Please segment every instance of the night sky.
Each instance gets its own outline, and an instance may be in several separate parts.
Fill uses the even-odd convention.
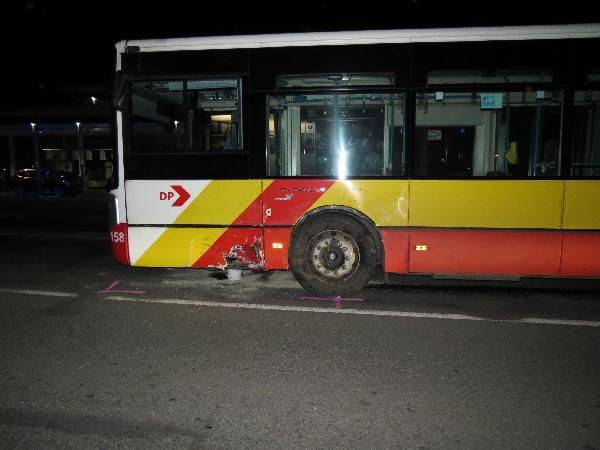
[[[600,13],[590,11],[590,2],[574,0],[557,5],[549,2],[498,1],[496,7],[492,1],[468,2],[461,1],[401,0],[394,2],[366,2],[359,8],[351,1],[270,2],[248,1],[240,4],[228,1],[212,2],[156,2],[144,1],[60,2],[30,0],[3,3],[0,9],[2,18],[3,96],[0,107],[43,103],[47,93],[59,86],[96,85],[110,87],[114,56],[114,42],[123,39],[282,32],[323,31],[448,26],[511,25],[594,22],[600,22]]]

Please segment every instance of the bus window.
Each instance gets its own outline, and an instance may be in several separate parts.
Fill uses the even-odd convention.
[[[559,159],[562,92],[537,90],[518,92],[432,92],[417,94],[415,149],[415,175],[421,177],[443,178],[481,176],[550,177],[559,176]]]
[[[571,156],[570,175],[576,177],[596,177],[600,176],[600,91],[576,91],[574,94],[574,108],[572,124],[573,127],[571,137]]]
[[[132,83],[132,99],[131,103],[132,121],[132,152],[142,153],[185,152],[185,122],[186,118],[184,98],[183,81],[150,81]]]
[[[269,132],[269,157],[268,166],[269,176],[322,176],[342,179],[353,176],[401,176],[405,174],[404,140],[405,118],[404,94],[361,94],[335,93],[331,94],[290,94],[270,97],[268,114]]]
[[[132,153],[173,153],[240,150],[242,148],[241,121],[239,102],[239,80],[234,79],[214,80],[147,81],[132,83]]]

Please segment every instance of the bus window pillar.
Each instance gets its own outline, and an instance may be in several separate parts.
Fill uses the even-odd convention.
[[[538,101],[535,112],[535,120],[533,134],[533,151],[529,161],[529,176],[538,176],[538,162],[540,161],[541,133],[542,128],[543,124],[543,108],[542,103]]]
[[[296,176],[301,174],[300,165],[301,130],[300,115],[300,107],[289,106],[282,116],[282,122],[286,124],[284,127],[286,131],[286,135],[284,136],[286,149],[283,153],[285,156],[282,164],[285,170],[285,174],[289,176]]]
[[[384,111],[384,115],[385,131],[383,137],[383,150],[382,173],[383,175],[387,175],[388,171],[391,166],[390,162],[391,158],[390,155],[390,151],[392,147],[394,127],[394,106],[392,100],[392,106],[385,105]]]

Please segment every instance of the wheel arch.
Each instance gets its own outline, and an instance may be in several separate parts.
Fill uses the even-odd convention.
[[[363,213],[353,208],[340,205],[328,205],[318,207],[307,212],[300,217],[293,226],[290,240],[293,240],[295,235],[302,227],[302,225],[316,218],[326,215],[344,215],[358,221],[368,230],[376,245],[376,256],[377,264],[383,264],[384,258],[384,249],[381,235],[374,221],[369,217]]]

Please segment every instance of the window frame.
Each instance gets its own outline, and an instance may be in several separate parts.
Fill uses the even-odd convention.
[[[220,156],[249,154],[250,152],[246,145],[244,129],[245,128],[244,99],[244,87],[247,83],[244,74],[236,73],[232,74],[225,73],[221,74],[164,74],[153,76],[127,76],[125,81],[126,87],[126,92],[124,96],[126,99],[126,111],[123,112],[123,116],[129,122],[123,126],[123,131],[125,146],[125,153],[131,156],[140,157],[145,155],[154,156],[167,156],[171,155],[182,156]],[[184,105],[187,105],[187,82],[199,80],[227,80],[225,79],[237,80],[238,88],[238,106],[240,119],[241,123],[238,128],[240,134],[239,143],[242,146],[236,150],[213,150],[189,151],[145,152],[134,152],[133,147],[133,91],[132,87],[133,83],[158,81],[160,82],[171,81],[180,81],[184,83],[184,88],[182,91],[184,99]],[[188,141],[187,137],[188,129],[186,125],[185,136],[185,146],[187,149]]]
[[[566,166],[565,159],[566,150],[568,146],[565,142],[565,118],[572,108],[572,103],[568,97],[568,90],[565,85],[554,83],[494,83],[486,84],[434,84],[422,87],[415,87],[410,89],[412,98],[412,115],[413,121],[409,130],[410,147],[409,152],[409,173],[411,179],[420,180],[546,180],[559,180],[565,178],[564,171]],[[534,92],[539,90],[552,91],[558,91],[561,97],[560,102],[560,125],[559,136],[558,165],[557,175],[551,176],[487,176],[483,175],[471,176],[436,177],[432,176],[415,176],[415,155],[417,150],[415,146],[417,106],[417,94],[433,93],[437,91],[461,93],[468,92],[498,92],[504,93],[529,91]]]
[[[269,173],[269,124],[270,100],[273,96],[298,95],[310,95],[359,94],[402,94],[404,103],[404,133],[405,137],[404,142],[404,147],[405,169],[403,175],[348,175],[343,180],[405,180],[410,178],[411,158],[410,153],[410,135],[409,131],[413,113],[409,99],[411,95],[410,89],[406,87],[402,88],[395,86],[362,86],[352,87],[344,86],[342,87],[280,88],[270,90],[256,91],[264,95],[265,113],[265,120],[266,124],[264,132],[265,145],[264,152],[265,157],[264,161],[265,179],[340,179],[333,175],[273,175]]]
[[[569,87],[568,91],[570,96],[569,101],[569,121],[564,123],[565,128],[563,131],[566,135],[567,141],[564,147],[563,153],[564,165],[563,163],[564,171],[563,178],[567,180],[600,180],[600,175],[594,176],[571,175],[573,149],[574,142],[572,142],[573,124],[573,118],[575,110],[575,91],[600,91],[600,81],[587,81],[584,83]]]

